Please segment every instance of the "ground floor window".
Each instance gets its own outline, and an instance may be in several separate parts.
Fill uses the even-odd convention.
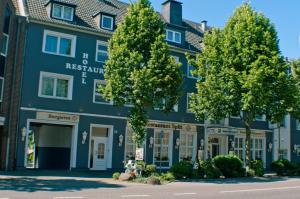
[[[134,160],[135,158],[136,149],[136,145],[134,141],[133,140],[133,130],[129,128],[128,127],[126,134],[126,140],[125,149],[126,147],[125,152],[126,150],[125,155],[125,159],[126,161],[130,160]]]
[[[195,160],[196,152],[196,135],[195,133],[185,132],[180,132],[180,138],[179,155],[179,159],[182,160],[189,160],[187,161]]]
[[[250,153],[251,160],[260,160],[264,161],[264,153],[265,149],[264,144],[264,138],[252,138],[251,141],[251,155]],[[245,162],[246,146],[245,147],[246,139],[243,137],[235,137],[235,153],[239,158]]]
[[[155,164],[159,167],[168,167],[170,166],[171,142],[171,131],[167,130],[163,130],[157,129],[154,133],[154,164]]]

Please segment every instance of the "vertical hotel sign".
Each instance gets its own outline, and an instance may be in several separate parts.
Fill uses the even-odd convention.
[[[81,83],[83,84],[87,84],[86,79],[87,78],[89,73],[100,74],[104,74],[104,70],[103,68],[95,67],[90,66],[89,63],[88,58],[89,60],[89,54],[87,53],[83,53],[82,56],[82,62],[80,64],[72,63],[66,63],[66,69],[69,70],[77,71],[81,72]]]

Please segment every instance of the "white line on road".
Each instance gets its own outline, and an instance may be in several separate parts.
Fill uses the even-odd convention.
[[[120,196],[123,198],[127,198],[136,197],[134,198],[141,197],[150,197],[150,195],[124,195]]]
[[[56,199],[83,199],[86,197],[53,197]]]
[[[297,189],[300,189],[300,186],[296,186],[292,187],[286,187],[272,188],[256,189],[239,190],[226,191],[222,191],[219,193],[233,193],[246,192],[250,192],[265,191],[281,190]]]
[[[10,199],[8,198],[0,198],[1,199]]]
[[[189,195],[196,195],[196,193],[174,193],[174,196],[178,196]]]

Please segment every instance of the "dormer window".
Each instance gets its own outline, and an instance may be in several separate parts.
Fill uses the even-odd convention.
[[[106,15],[102,14],[101,19],[101,28],[104,29],[109,30],[113,30],[114,18],[111,16]]]
[[[73,21],[74,12],[74,8],[73,7],[65,6],[67,5],[62,5],[54,3],[53,5],[52,12],[52,17],[55,18],[69,21]]]
[[[181,41],[181,33],[179,32],[167,29],[166,32],[166,40],[172,42],[179,43],[180,45]]]

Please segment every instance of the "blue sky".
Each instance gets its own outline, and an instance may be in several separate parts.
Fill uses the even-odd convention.
[[[252,0],[251,3],[252,5],[257,11],[262,12],[274,23],[280,40],[280,48],[284,56],[291,58],[300,58],[300,43],[299,39],[300,33],[300,0]],[[233,13],[234,9],[240,5],[245,1],[242,0],[181,0],[183,3],[183,17],[190,20],[194,21],[199,22],[203,20],[207,20],[210,26],[219,27],[223,27],[227,20]],[[151,0],[152,4],[157,11],[161,11],[161,4],[165,0]],[[129,2],[129,0],[122,0],[126,2]]]

